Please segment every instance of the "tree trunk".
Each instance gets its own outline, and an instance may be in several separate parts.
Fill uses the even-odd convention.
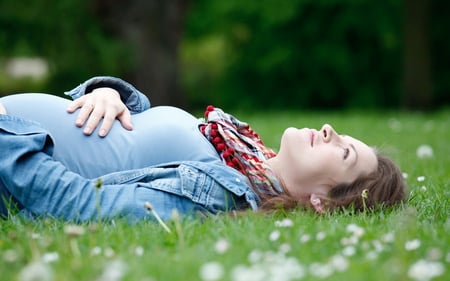
[[[131,56],[134,62],[134,68],[124,78],[148,96],[153,105],[168,104],[185,108],[186,102],[179,85],[178,60],[178,49],[181,39],[187,5],[188,0],[132,0],[128,1],[114,0],[96,0],[94,8],[106,29],[114,35],[119,37],[131,46],[132,52]]]
[[[409,109],[429,109],[432,104],[432,81],[430,53],[429,28],[429,21],[431,1],[425,0],[405,0],[404,5],[405,10],[404,31],[404,82],[403,105]]]

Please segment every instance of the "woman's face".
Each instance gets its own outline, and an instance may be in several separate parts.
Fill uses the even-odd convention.
[[[312,193],[317,193],[326,195],[331,188],[340,183],[348,183],[352,182],[362,175],[367,175],[376,169],[377,165],[377,159],[374,150],[362,142],[349,136],[342,135],[338,135],[330,125],[326,124],[319,130],[305,128],[301,129],[291,128],[287,128],[284,132],[281,140],[280,149],[277,157],[283,168],[277,170],[279,174],[286,185],[289,191],[293,196],[306,197]]]

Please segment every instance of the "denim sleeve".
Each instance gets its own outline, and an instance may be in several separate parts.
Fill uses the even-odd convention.
[[[114,89],[118,91],[120,95],[122,100],[128,108],[132,114],[138,113],[147,110],[151,105],[149,99],[132,85],[125,81],[119,78],[107,76],[98,76],[91,78],[81,84],[77,87],[64,93],[74,99],[78,98],[88,93],[97,88],[104,87],[109,87]]]

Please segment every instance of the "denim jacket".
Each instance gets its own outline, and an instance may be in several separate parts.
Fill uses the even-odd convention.
[[[0,143],[2,147],[0,151],[0,191],[4,197],[12,197],[23,211],[40,216],[51,216],[76,221],[94,220],[99,218],[108,219],[116,217],[124,217],[131,222],[152,217],[144,207],[146,202],[151,203],[156,212],[164,219],[170,219],[172,210],[177,209],[180,214],[193,214],[197,211],[213,214],[249,206],[253,209],[257,209],[258,197],[248,186],[245,177],[233,169],[221,164],[186,161],[108,174],[102,177],[102,187],[96,188],[97,179],[87,179],[70,171],[63,165],[51,157],[53,143],[49,134],[34,122],[6,115],[0,115]],[[98,202],[101,208],[99,213],[96,207]]]
[[[68,170],[63,164],[52,158],[54,146],[50,133],[33,121],[6,115],[0,115],[0,143],[2,148],[0,152],[0,194],[7,198],[11,197],[14,203],[18,205],[22,212],[40,216],[51,216],[76,221],[82,221],[123,217],[132,222],[144,219],[153,219],[144,206],[146,202],[150,202],[155,211],[164,219],[171,219],[172,209],[177,209],[179,213],[191,215],[200,212],[204,214],[215,214],[221,212],[249,207],[255,210],[258,208],[259,198],[249,187],[246,177],[235,170],[219,162],[185,161],[177,161],[143,168],[111,173],[101,177],[102,184],[101,188],[96,188],[97,179],[88,179]],[[150,104],[146,97],[127,83],[112,77],[95,77],[68,93],[74,98],[85,93],[89,87],[95,87],[95,81],[102,81],[98,85],[109,86],[108,81],[115,83],[123,101],[137,113],[148,108]],[[5,206],[0,209],[5,215]],[[100,210],[96,207],[99,202]]]

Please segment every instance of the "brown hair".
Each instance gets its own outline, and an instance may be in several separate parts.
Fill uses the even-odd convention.
[[[407,188],[402,173],[394,162],[387,157],[376,152],[378,163],[377,169],[368,175],[360,177],[350,184],[340,184],[333,188],[329,193],[329,208],[334,209],[339,207],[344,208],[352,207],[357,211],[362,211],[366,209],[375,209],[381,207],[388,207],[397,205],[403,202],[407,197]]]
[[[388,207],[400,204],[407,198],[407,188],[401,172],[395,163],[387,157],[376,152],[378,162],[377,169],[369,174],[358,178],[351,183],[339,184],[330,190],[328,197],[325,201],[325,207],[330,211],[346,208],[352,208],[356,211],[360,211],[376,209],[382,207]],[[262,202],[261,209],[265,211],[280,209],[286,210],[301,207],[300,202],[285,192],[286,193],[274,197],[262,196]]]

